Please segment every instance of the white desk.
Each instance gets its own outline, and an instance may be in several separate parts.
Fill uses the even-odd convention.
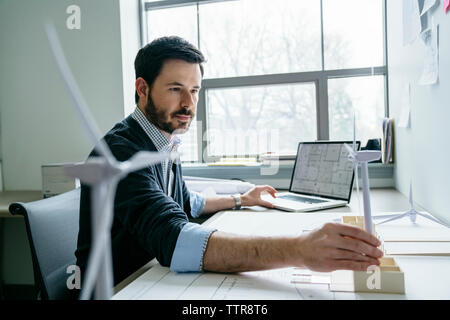
[[[112,299],[163,299],[172,300],[179,299],[183,300],[198,299],[231,299],[235,300],[262,299],[444,299],[450,299],[450,257],[446,256],[433,257],[427,256],[396,256],[396,261],[405,274],[406,295],[388,294],[329,292],[327,284],[292,284],[292,268],[258,272],[249,272],[236,274],[198,273],[179,274],[171,272],[168,268],[163,267],[153,260],[116,287],[116,294]],[[266,235],[297,232],[309,229],[324,222],[339,218],[342,214],[357,213],[357,200],[354,196],[349,207],[340,208],[305,214],[293,213],[286,213],[275,210],[258,210],[226,211],[218,213],[207,220],[205,224],[227,231],[238,233],[262,234]],[[373,212],[402,211],[408,208],[408,199],[394,189],[374,189],[371,195]]]

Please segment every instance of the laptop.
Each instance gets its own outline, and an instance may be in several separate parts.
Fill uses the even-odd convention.
[[[282,193],[278,193],[275,199],[268,195],[264,195],[264,200],[271,202],[277,209],[294,212],[305,212],[345,206],[350,200],[353,185],[354,175],[354,168],[353,163],[348,160],[349,153],[344,144],[352,146],[353,141],[319,141],[317,142],[303,142],[299,143],[293,172],[291,178],[289,192]],[[357,151],[360,147],[359,140],[357,143]]]

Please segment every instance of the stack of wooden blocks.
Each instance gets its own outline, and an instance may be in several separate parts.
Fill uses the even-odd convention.
[[[384,256],[384,257],[380,259],[380,266],[372,266],[366,271],[360,271],[340,270],[332,272],[331,276],[330,291],[336,291],[365,292],[376,293],[392,293],[403,294],[405,293],[404,274],[393,257]],[[364,216],[342,216],[342,223],[352,225],[364,229]],[[372,228],[374,234],[377,236],[375,229],[375,224]],[[384,252],[383,247],[381,248]]]

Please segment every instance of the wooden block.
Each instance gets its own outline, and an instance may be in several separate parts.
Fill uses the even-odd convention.
[[[380,259],[380,266],[370,266],[367,272],[360,271],[342,270],[335,271],[331,273],[330,291],[336,291],[359,292],[382,293],[390,293],[405,294],[404,273],[396,263],[394,257],[385,256]],[[341,222],[363,228],[364,228],[364,218],[361,216],[343,216]],[[376,236],[374,225],[373,230]]]
[[[352,225],[362,229],[366,229],[364,227],[364,217],[362,216],[344,216],[340,219],[342,223]],[[372,223],[372,230],[373,234],[379,238],[376,233],[375,225],[376,224]]]
[[[404,278],[404,272],[396,265],[383,265],[383,264],[378,267],[374,266],[369,268],[367,272],[359,271],[341,270],[335,271],[331,273],[330,291],[362,292],[375,293],[386,293],[405,294]]]

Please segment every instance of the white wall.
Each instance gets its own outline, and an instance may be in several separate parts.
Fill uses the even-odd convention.
[[[69,63],[82,92],[102,132],[106,133],[115,123],[123,119],[126,105],[129,111],[134,102],[134,59],[139,47],[138,0],[0,0],[0,153],[3,164],[4,186],[5,190],[41,190],[41,165],[45,163],[83,161],[93,147],[87,139],[73,110],[58,73],[49,49],[43,27],[43,19],[48,16],[55,24]],[[4,219],[4,233],[0,243],[3,256],[0,260],[3,273],[0,277],[7,284],[33,284],[31,256],[23,219]],[[81,30],[67,30],[66,25],[66,8],[74,3],[81,8]]]
[[[137,53],[140,48],[140,25],[136,22],[140,20],[139,13],[139,0],[120,0],[120,13],[121,35],[121,45],[123,78],[124,106],[125,116],[126,116],[133,112],[136,106],[135,101],[135,78],[134,63]]]
[[[411,45],[403,47],[402,42],[403,33],[402,28],[402,1],[396,0],[388,0],[388,27],[388,56],[389,78],[389,95],[391,116],[398,120],[402,98],[402,87],[409,82],[411,83],[411,129],[395,128],[395,171],[396,187],[405,195],[409,195],[409,183],[412,178],[414,198],[415,202],[436,216],[445,220],[450,223],[449,199],[450,191],[450,130],[449,126],[450,114],[450,14],[444,15],[442,8],[442,2],[430,13],[434,18],[434,22],[440,25],[439,44],[440,70],[439,81],[436,85],[428,86],[422,86],[418,84],[422,70],[425,54],[424,46],[420,39]]]
[[[125,75],[127,81],[134,76],[133,65],[129,63],[133,54],[122,50],[122,42],[127,45],[127,49],[137,52],[137,44],[129,45],[137,36],[137,1],[101,0],[0,0],[0,42],[1,46],[0,59],[0,121],[4,184],[4,190],[41,190],[41,165],[47,163],[81,161],[85,159],[91,149],[91,144],[87,139],[74,112],[62,83],[49,49],[43,27],[43,19],[49,17],[55,24],[69,62],[82,92],[102,132],[106,133],[113,125],[124,118],[124,101],[130,101],[129,95],[134,96],[134,92],[124,92],[124,78],[122,67],[130,68]],[[81,30],[67,30],[66,25],[67,14],[66,8],[74,3],[81,8]],[[122,53],[127,53],[126,63],[122,64]],[[121,15],[120,9],[127,11]],[[125,27],[127,32],[120,32]]]

